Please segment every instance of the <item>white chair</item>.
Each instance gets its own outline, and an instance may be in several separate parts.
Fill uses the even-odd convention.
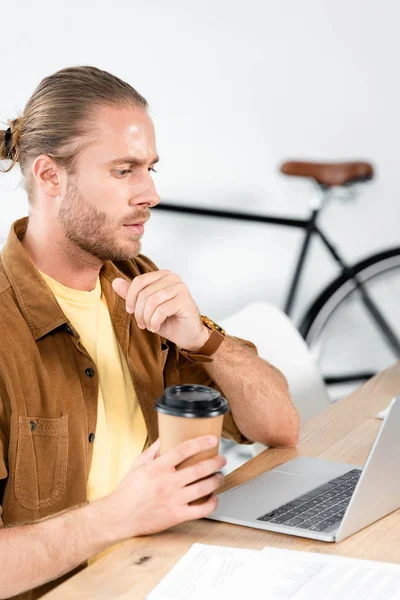
[[[277,308],[267,303],[257,302],[246,306],[236,314],[220,320],[220,324],[229,334],[252,341],[256,346],[260,357],[265,359],[281,370],[287,378],[292,399],[300,415],[302,424],[321,412],[331,404],[323,379],[312,359],[311,354],[304,340],[287,315]],[[256,454],[266,448],[261,444],[256,443],[252,448],[248,457]],[[243,457],[244,447],[239,452]]]

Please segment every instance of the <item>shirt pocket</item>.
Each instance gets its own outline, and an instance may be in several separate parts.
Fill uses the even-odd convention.
[[[18,501],[22,506],[30,510],[42,509],[52,506],[62,498],[66,487],[68,459],[68,415],[55,419],[35,417],[19,417],[19,424],[15,477],[15,494]]]

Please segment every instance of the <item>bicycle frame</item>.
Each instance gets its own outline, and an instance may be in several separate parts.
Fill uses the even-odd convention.
[[[303,229],[306,233],[296,267],[285,302],[284,312],[290,316],[292,308],[298,288],[302,272],[308,252],[311,239],[311,236],[319,231],[315,223],[319,213],[317,209],[313,211],[310,219],[300,219],[277,217],[273,216],[231,211],[208,209],[183,205],[176,205],[163,202],[154,208],[162,211],[217,218],[255,222]]]
[[[311,238],[315,233],[319,235],[330,252],[335,258],[339,259],[341,268],[345,270],[345,265],[338,256],[333,247],[319,229],[316,223],[324,201],[317,201],[312,211],[309,219],[298,219],[231,211],[208,209],[183,205],[175,205],[163,202],[156,206],[157,210],[217,218],[255,222],[295,228],[304,230],[305,234],[296,265],[284,304],[284,312],[290,317],[299,286],[301,277],[306,261],[310,246]],[[326,192],[322,188],[322,194]]]
[[[218,210],[165,203],[158,204],[156,210],[217,218],[255,222],[296,228],[304,230],[305,234],[284,304],[284,312],[290,317],[299,287],[301,277],[309,251],[311,239],[314,234],[318,235],[323,244],[340,268],[343,274],[352,279],[360,293],[364,306],[370,314],[397,358],[400,358],[400,342],[360,280],[352,267],[345,262],[336,249],[317,225],[317,220],[322,208],[328,197],[330,189],[320,185],[320,195],[313,205],[309,219],[297,219],[232,211]],[[368,379],[374,373],[357,373],[357,374],[332,377],[324,377],[327,384],[347,382]]]

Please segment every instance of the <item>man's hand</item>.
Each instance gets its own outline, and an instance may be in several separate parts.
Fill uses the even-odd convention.
[[[187,287],[182,281],[179,275],[172,273],[168,270],[160,270],[137,276],[131,283],[119,277],[112,282],[113,289],[126,301],[126,309],[128,313],[134,313],[138,327],[158,334],[174,343],[179,347],[191,351],[200,349],[208,340],[211,332],[202,322],[200,312]]]
[[[159,441],[156,442],[135,460],[131,469],[114,492],[98,502],[103,504],[102,508],[106,521],[111,527],[115,541],[134,536],[148,535],[159,532],[186,521],[205,517],[215,510],[218,498],[212,493],[223,483],[223,475],[217,472],[227,463],[225,457],[221,455],[201,461],[194,465],[177,470],[176,467],[185,460],[216,445],[218,440],[213,436],[203,436],[183,442],[169,451],[164,456],[158,457]],[[209,494],[213,494],[203,504],[189,505],[189,503]]]
[[[85,560],[96,555],[115,543],[137,535],[146,535],[161,531],[182,522],[207,516],[216,508],[217,499],[213,492],[222,484],[223,476],[215,473],[227,463],[223,456],[218,456],[178,470],[174,468],[187,458],[216,445],[217,439],[211,444],[207,435],[180,444],[162,457],[158,457],[159,442],[154,444],[138,458],[117,489],[109,495],[93,502],[52,516],[35,523],[0,529],[0,598],[9,598],[56,578],[78,566]],[[188,506],[188,502],[212,494],[204,504]]]

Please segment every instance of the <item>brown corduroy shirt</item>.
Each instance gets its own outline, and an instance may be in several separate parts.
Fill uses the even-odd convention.
[[[95,363],[80,342],[79,335],[62,311],[54,295],[36,268],[21,242],[27,227],[28,216],[14,222],[0,257],[0,527],[33,522],[87,501],[87,483],[96,431],[98,391],[98,377]],[[125,356],[146,424],[149,445],[159,437],[154,403],[166,386],[184,383],[199,383],[219,389],[200,363],[191,362],[180,354],[176,345],[156,334],[138,328],[134,316],[126,312],[125,302],[112,288],[112,281],[119,276],[131,281],[135,276],[158,269],[147,257],[140,255],[134,259],[117,262],[106,261],[100,271],[100,279],[118,341]],[[240,432],[229,412],[224,419],[223,436],[245,444],[249,442]],[[26,600],[37,599],[62,579],[20,596]]]

